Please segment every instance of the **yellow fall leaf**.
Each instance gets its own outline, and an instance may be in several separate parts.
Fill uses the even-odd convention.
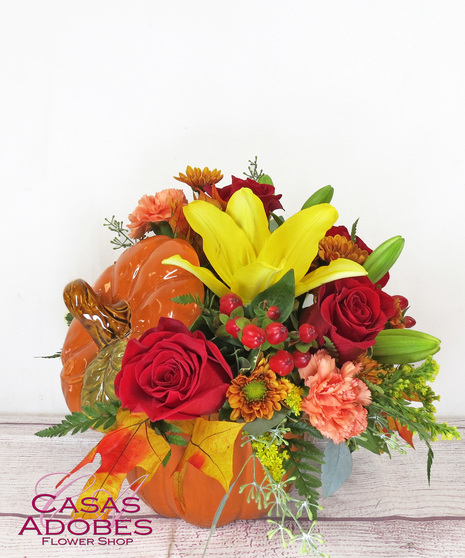
[[[184,478],[188,464],[192,465],[210,477],[218,480],[227,493],[233,477],[233,468],[234,446],[237,437],[242,429],[243,424],[221,421],[208,421],[201,418],[196,418],[193,428],[191,438],[173,475],[175,502],[181,511],[185,511],[185,503],[183,491]]]

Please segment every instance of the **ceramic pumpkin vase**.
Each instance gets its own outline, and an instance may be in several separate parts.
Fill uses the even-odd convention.
[[[141,241],[126,250],[113,265],[109,266],[91,287],[81,279],[69,283],[64,290],[65,303],[73,317],[63,347],[61,380],[63,392],[70,411],[80,411],[82,404],[88,404],[85,377],[103,362],[105,372],[112,380],[119,369],[127,338],[137,337],[155,325],[162,316],[178,319],[189,327],[199,315],[199,308],[193,304],[183,305],[175,303],[171,299],[182,294],[197,293],[203,301],[203,284],[191,274],[180,268],[163,265],[162,260],[176,254],[198,266],[198,257],[192,246],[183,240],[158,235]],[[185,510],[180,510],[174,499],[173,475],[185,448],[172,445],[170,460],[165,467],[160,466],[151,480],[138,488],[138,495],[159,514],[166,517],[178,517],[190,523],[203,527],[209,527],[226,492],[218,481],[207,476],[193,466],[188,465],[184,481]],[[264,477],[263,470],[256,460],[252,460],[243,468],[251,453],[250,445],[241,446],[241,435],[234,446],[233,481],[243,471],[232,489],[217,525],[222,525],[238,519],[254,519],[264,515],[266,510],[258,508],[254,502],[247,503],[247,494],[239,494],[240,487],[253,481],[260,483]],[[114,394],[113,381],[108,381],[108,392],[103,393],[101,385],[98,386],[97,400],[111,399]],[[136,468],[127,475],[130,483],[142,475],[143,471]]]

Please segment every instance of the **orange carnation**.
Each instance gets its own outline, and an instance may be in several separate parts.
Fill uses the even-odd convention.
[[[302,410],[307,413],[310,423],[315,427],[325,436],[331,439],[337,444],[362,433],[367,427],[367,410],[364,406],[368,405],[371,401],[371,394],[365,383],[354,377],[361,369],[362,365],[349,362],[344,363],[341,369],[337,368],[335,360],[324,350],[319,350],[311,359],[306,367],[298,370],[309,389],[308,395],[302,400]]]
[[[181,217],[183,206],[187,205],[187,200],[182,190],[178,189],[166,189],[154,195],[145,195],[139,200],[138,205],[132,214],[128,215],[131,222],[128,226],[130,230],[129,236],[132,238],[141,238],[144,234],[150,230],[150,224],[162,221],[168,221],[174,230],[176,223]]]

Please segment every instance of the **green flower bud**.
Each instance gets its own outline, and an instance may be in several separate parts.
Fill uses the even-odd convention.
[[[373,347],[373,358],[380,363],[387,364],[403,364],[423,360],[439,351],[440,349],[440,340],[429,334],[409,329],[388,329],[380,332]]]
[[[325,203],[329,203],[332,199],[334,192],[334,188],[329,185],[321,188],[312,194],[304,204],[302,207],[302,210],[319,204]]]
[[[399,235],[387,240],[377,247],[367,258],[363,265],[368,272],[368,277],[374,284],[378,281],[386,274],[396,261],[401,253],[404,246],[405,240]]]

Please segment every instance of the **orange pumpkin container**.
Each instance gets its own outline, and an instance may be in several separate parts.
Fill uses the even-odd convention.
[[[161,264],[164,259],[176,254],[198,266],[198,257],[191,245],[182,240],[159,236],[144,239],[125,251],[116,262],[104,271],[92,288],[81,280],[74,281],[65,288],[64,297],[69,310],[75,318],[71,324],[63,346],[62,355],[63,368],[61,375],[62,388],[67,404],[71,411],[80,411],[84,375],[89,365],[103,348],[116,339],[138,337],[148,329],[157,325],[161,316],[176,318],[189,327],[199,315],[199,308],[193,304],[183,305],[175,303],[170,299],[183,294],[198,294],[203,301],[203,284],[191,274],[179,268]],[[190,523],[209,528],[225,493],[221,484],[189,464],[184,479],[185,510],[180,510],[174,499],[173,474],[182,456],[184,447],[172,445],[170,459],[166,467],[160,466],[152,479],[138,488],[138,495],[159,514],[168,517],[179,517]],[[259,509],[254,502],[247,503],[247,492],[239,494],[240,486],[256,481],[260,483],[264,476],[263,470],[256,460],[252,460],[243,468],[252,451],[249,444],[241,448],[241,435],[234,446],[233,485],[218,525],[222,525],[238,519],[253,519],[264,515],[267,510]],[[136,468],[127,477],[131,483],[144,472]]]
[[[203,299],[203,284],[191,274],[179,268],[161,264],[164,259],[177,254],[198,265],[198,256],[186,241],[160,236],[144,239],[125,251],[116,262],[105,270],[95,283],[92,290],[83,280],[74,281],[65,288],[64,297],[69,310],[77,319],[72,321],[62,349],[63,369],[61,375],[62,387],[67,404],[71,411],[79,411],[81,407],[82,380],[87,367],[102,348],[115,338],[138,337],[148,329],[156,326],[161,316],[175,318],[190,326],[199,314],[199,309],[195,304],[181,305],[170,300],[177,295],[196,292]]]

